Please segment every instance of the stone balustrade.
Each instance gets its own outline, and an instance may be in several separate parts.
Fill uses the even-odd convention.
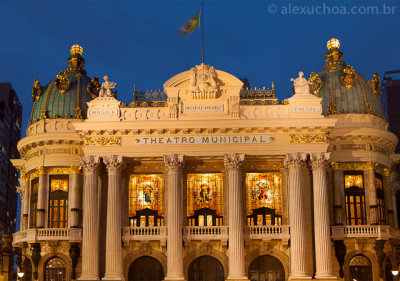
[[[346,226],[340,225],[342,226],[335,226],[331,227],[332,231],[332,239],[340,240],[346,238],[370,238],[393,239],[400,239],[400,230],[386,225],[354,225]]]
[[[252,240],[255,239],[267,240],[272,239],[278,239],[286,241],[289,240],[290,236],[289,229],[289,225],[264,225],[258,226],[254,225],[256,226],[249,226],[245,227],[245,237]]]
[[[228,239],[228,227],[226,226],[188,226],[184,227],[184,240],[190,241],[193,240],[216,240],[227,241]]]
[[[29,229],[14,233],[13,236],[13,244],[21,243],[26,242],[32,243],[37,241],[64,240],[72,242],[78,242],[82,240],[82,229],[74,228],[41,228],[39,229]]]
[[[131,241],[159,241],[163,244],[165,244],[167,239],[167,227],[163,226],[161,227],[123,227],[122,231],[123,237],[122,235],[122,239],[125,245],[129,245],[130,240]]]

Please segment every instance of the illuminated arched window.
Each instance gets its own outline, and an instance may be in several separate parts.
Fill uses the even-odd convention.
[[[246,173],[246,209],[248,225],[282,225],[282,205],[281,182],[281,174],[278,172],[270,172],[266,173]]]
[[[164,224],[163,218],[164,206],[164,178],[162,174],[136,174],[130,176],[129,191],[129,210],[130,226],[163,226]]]
[[[372,281],[372,267],[370,262],[369,259],[362,255],[357,255],[350,260],[350,266],[349,264],[350,272],[350,280],[365,281]]]
[[[38,191],[38,187],[39,183],[37,178],[31,181],[31,186],[30,205],[30,228],[35,228],[36,226],[37,209]]]
[[[218,226],[223,224],[223,177],[222,173],[209,173],[205,174],[187,174],[187,214],[189,226]]]
[[[358,172],[348,172],[344,174],[345,188],[346,217],[347,221],[347,225],[361,225],[366,224],[365,197],[365,191],[363,181],[363,174]]]
[[[50,176],[50,186],[49,205],[49,209],[48,228],[66,228],[68,219],[68,193],[69,185],[68,176]]]
[[[378,218],[378,222],[381,226],[382,225],[386,224],[385,207],[384,200],[384,193],[382,176],[379,174],[375,174],[375,182],[376,190],[377,202]]]
[[[66,267],[65,263],[61,258],[57,257],[52,257],[54,258],[49,259],[46,264],[45,267],[45,281],[65,281],[66,279]]]

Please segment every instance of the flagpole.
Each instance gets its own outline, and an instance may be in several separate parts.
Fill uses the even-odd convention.
[[[203,29],[204,24],[203,9],[203,0],[201,2],[201,23],[200,21],[201,27],[201,33],[202,49],[202,62],[204,65],[204,27]]]

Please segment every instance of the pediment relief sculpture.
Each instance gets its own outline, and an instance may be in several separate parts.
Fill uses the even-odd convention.
[[[217,73],[214,67],[207,65],[202,64],[192,68],[191,67],[190,74],[189,90],[193,99],[216,99],[220,92],[219,85],[220,85],[219,81],[217,77]]]

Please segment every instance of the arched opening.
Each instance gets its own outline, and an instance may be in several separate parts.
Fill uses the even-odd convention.
[[[162,281],[164,278],[164,273],[163,268],[160,262],[156,259],[152,257],[144,256],[137,259],[130,265],[128,275],[128,281]]]
[[[349,269],[350,267],[350,280],[365,281],[372,281],[372,268],[371,263],[368,258],[362,255],[357,255],[351,259]]]
[[[224,281],[224,270],[222,264],[216,259],[210,256],[201,256],[196,259],[190,264],[188,274],[188,281]]]
[[[61,258],[57,257],[51,257],[47,262],[45,266],[45,281],[65,281],[66,279],[66,267],[65,263]]]
[[[23,275],[22,281],[32,281],[32,264],[29,258],[25,258],[25,259],[22,265],[22,272],[24,272],[24,277]]]
[[[254,259],[250,265],[248,275],[249,280],[254,281],[285,281],[285,273],[283,265],[278,259],[272,256],[268,255],[264,255]]]

